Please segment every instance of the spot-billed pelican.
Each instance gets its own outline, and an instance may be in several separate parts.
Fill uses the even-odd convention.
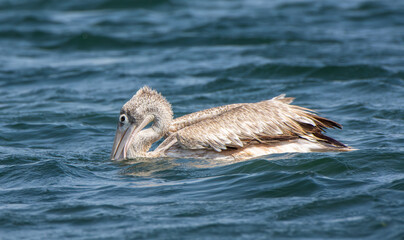
[[[341,128],[340,124],[314,114],[313,110],[290,104],[294,99],[283,95],[267,100],[255,103],[239,103],[216,107],[193,113],[174,119],[170,103],[159,93],[146,86],[140,89],[121,109],[118,124],[111,155],[111,160],[119,160],[140,157],[165,157],[188,158],[225,159],[247,159],[274,153],[298,152],[335,151],[349,151],[353,149],[323,134],[325,128]],[[166,139],[153,151],[149,152],[151,145],[163,137]],[[153,124],[148,128],[144,129],[149,123]]]

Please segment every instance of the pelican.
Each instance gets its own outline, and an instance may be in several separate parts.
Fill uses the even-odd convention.
[[[238,103],[211,108],[193,113],[174,119],[170,103],[157,91],[145,86],[138,91],[121,109],[111,155],[111,160],[131,159],[141,157],[203,158],[208,159],[248,159],[275,153],[299,152],[338,151],[352,151],[352,148],[334,139],[323,134],[325,128],[341,128],[342,126],[336,122],[316,115],[312,110],[291,104],[294,98],[287,97],[283,94],[272,99],[254,103]],[[153,151],[149,151],[152,144],[163,137],[166,139]]]

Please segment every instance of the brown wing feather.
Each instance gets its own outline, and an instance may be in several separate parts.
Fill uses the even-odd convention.
[[[211,116],[205,113],[203,120],[196,121],[196,117],[193,124],[184,125],[171,135],[171,139],[176,138],[177,142],[181,147],[189,149],[213,149],[219,152],[228,148],[239,148],[254,142],[269,142],[287,140],[302,137],[323,141],[341,147],[345,146],[329,140],[330,138],[321,134],[325,128],[342,127],[337,123],[314,114],[312,110],[288,104],[294,99],[285,97],[283,95],[266,101],[255,103],[236,104],[229,108],[222,109]]]

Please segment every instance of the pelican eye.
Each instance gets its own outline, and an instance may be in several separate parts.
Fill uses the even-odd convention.
[[[122,123],[125,123],[127,121],[127,117],[123,114],[119,117],[119,121]]]

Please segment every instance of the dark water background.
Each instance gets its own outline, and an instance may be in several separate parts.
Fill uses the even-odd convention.
[[[356,1],[240,0],[234,1],[136,0],[1,0],[0,5],[0,239],[289,239],[404,239],[404,7],[404,1]],[[295,104],[315,109],[325,116],[343,124],[345,129],[328,131],[329,135],[360,150],[347,153],[284,154],[238,163],[219,163],[189,159],[116,163],[110,161],[109,157],[120,107],[145,83],[163,93],[172,104],[176,116],[219,105],[240,102],[252,102],[270,98],[283,93],[296,98]]]

